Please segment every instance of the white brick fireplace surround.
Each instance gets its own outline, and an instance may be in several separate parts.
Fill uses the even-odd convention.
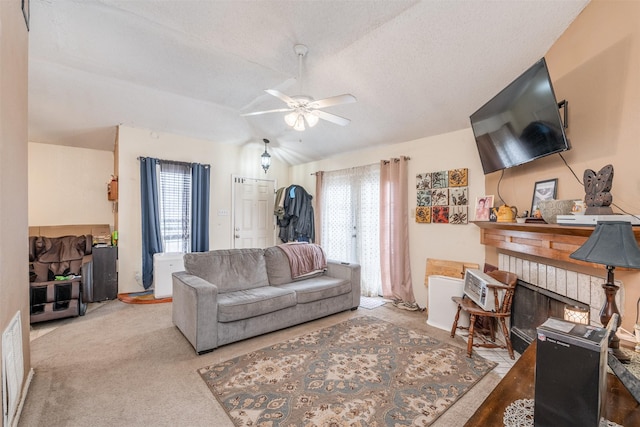
[[[605,295],[601,285],[606,282],[606,270],[603,265],[603,277],[593,276],[557,267],[540,262],[533,261],[505,254],[499,252],[499,269],[515,273],[520,280],[568,298],[582,302],[590,307],[590,323],[595,326],[601,326],[599,313],[605,301]],[[624,287],[622,282],[616,280],[615,282],[620,288],[616,296],[616,303],[622,317],[624,317]]]

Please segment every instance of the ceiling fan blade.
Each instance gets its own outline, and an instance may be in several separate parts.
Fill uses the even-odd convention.
[[[286,112],[293,111],[293,109],[291,108],[280,108],[282,109],[277,109],[262,111],[241,114],[241,116],[250,116],[279,112]]]
[[[272,89],[266,89],[265,92],[280,99],[288,105],[295,105],[296,101],[290,97],[276,90]]]
[[[346,118],[330,113],[320,110],[315,110],[310,113],[320,118],[338,125],[345,126],[349,124],[350,120]]]
[[[356,97],[350,94],[343,94],[318,100],[314,101],[309,104],[309,107],[314,108],[323,108],[336,105],[344,104],[353,103],[357,101]]]

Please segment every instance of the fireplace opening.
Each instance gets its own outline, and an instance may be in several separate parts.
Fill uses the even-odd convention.
[[[574,306],[584,309],[589,310],[589,306],[583,303],[536,286],[521,280],[518,280],[512,306],[511,315],[511,329],[510,336],[514,350],[521,354],[536,337],[536,328],[543,323],[550,317],[564,318],[564,309],[566,305]]]

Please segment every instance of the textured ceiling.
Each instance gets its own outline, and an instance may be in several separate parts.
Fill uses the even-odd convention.
[[[469,127],[469,115],[544,54],[582,10],[589,0],[321,1],[62,0],[31,0],[29,88],[29,141],[113,150],[117,124],[232,144],[262,144],[262,138],[271,139],[271,153],[292,165],[366,147],[413,140]],[[242,118],[243,113],[284,107],[283,101],[264,93],[264,89],[277,89],[289,95],[306,94],[318,99],[349,92],[358,98],[358,103],[328,107],[326,111],[352,119],[345,128],[325,121],[301,133],[285,126],[282,112]],[[303,61],[302,78],[298,79],[298,59],[292,47],[299,42],[308,46],[309,52]]]

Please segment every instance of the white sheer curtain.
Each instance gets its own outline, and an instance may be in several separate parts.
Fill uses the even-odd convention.
[[[322,180],[322,198],[320,204],[321,241],[328,258],[361,264],[361,292],[363,296],[378,296],[381,291],[379,236],[380,188],[380,164],[365,166],[323,173]]]

